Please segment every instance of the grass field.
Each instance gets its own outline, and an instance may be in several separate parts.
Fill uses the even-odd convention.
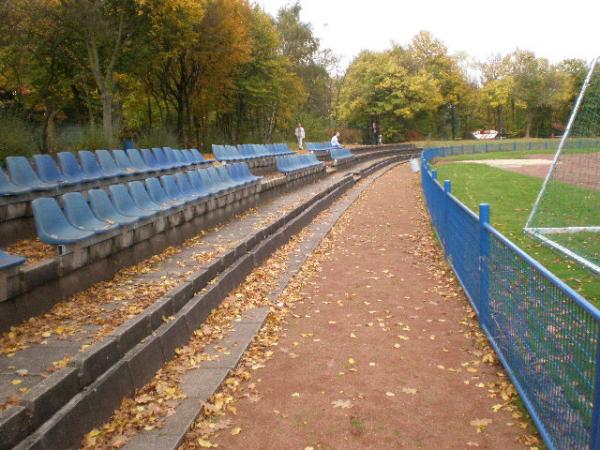
[[[551,250],[525,234],[523,228],[529,213],[542,184],[542,179],[477,164],[454,163],[456,164],[436,164],[439,180],[451,179],[453,194],[471,209],[477,213],[479,203],[489,203],[491,207],[491,223],[501,232],[572,287],[597,306],[600,306],[600,277],[581,267],[569,259]],[[500,152],[481,155],[490,158],[514,158],[517,152]],[[583,208],[582,213],[589,212],[589,208]],[[577,187],[569,187],[577,194]],[[465,155],[472,159],[476,155]]]

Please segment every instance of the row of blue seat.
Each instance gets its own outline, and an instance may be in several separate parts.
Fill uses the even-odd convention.
[[[351,152],[351,151],[345,148],[332,148],[329,152],[331,159],[336,160],[340,160],[344,159],[351,158],[354,156]]]
[[[110,232],[125,226],[132,226],[141,221],[181,207],[188,203],[223,194],[245,186],[259,182],[261,178],[251,174],[246,164],[241,163],[224,166],[180,172],[174,175],[164,175],[159,178],[151,177],[143,181],[132,181],[126,184],[115,184],[108,187],[108,192],[101,189],[92,189],[87,192],[87,200],[81,192],[64,193],[60,198],[60,203],[55,197],[44,197],[33,200],[32,207],[37,232],[42,242],[53,245],[70,245],[83,242],[95,236]]]
[[[323,162],[319,161],[314,154],[304,154],[300,155],[293,155],[281,156],[276,158],[276,162],[277,170],[283,173],[289,173],[313,167],[319,166],[323,166]]]
[[[0,168],[0,195],[7,196],[35,192],[55,190],[63,186],[67,186],[124,176],[154,172],[176,168],[181,168],[197,164],[203,164],[208,163],[197,149],[183,150],[178,150],[166,148],[116,150],[98,150],[94,152],[83,150],[78,152],[79,161],[73,152],[61,152],[57,154],[57,162],[48,154],[38,154],[33,156],[35,170],[27,158],[20,156],[6,157],[6,163],[9,177]]]
[[[331,143],[329,142],[325,142],[319,143],[308,142],[306,145],[307,150],[315,152],[322,153],[327,152],[332,149]]]
[[[287,144],[266,144],[262,145],[256,144],[241,144],[237,146],[229,145],[221,145],[213,144],[212,148],[215,158],[220,161],[242,161],[270,157],[295,154],[289,149]]]

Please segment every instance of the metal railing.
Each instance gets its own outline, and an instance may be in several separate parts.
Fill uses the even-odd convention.
[[[599,352],[600,311],[490,225],[490,206],[481,203],[478,216],[452,195],[450,180],[440,184],[437,179],[437,172],[428,165],[431,159],[451,155],[466,150],[460,147],[429,149],[422,152],[422,187],[433,225],[448,260],[478,316],[479,322],[512,380],[547,446],[552,449],[600,449],[600,393]]]

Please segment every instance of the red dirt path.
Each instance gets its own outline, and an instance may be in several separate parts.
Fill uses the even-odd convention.
[[[322,264],[322,271],[306,284],[303,302],[297,303],[271,360],[253,376],[260,398],[239,400],[232,427],[242,427],[237,436],[225,431],[210,439],[221,449],[448,449],[479,448],[502,449],[525,448],[522,442],[527,431],[519,427],[519,413],[502,408],[494,413],[494,406],[507,404],[499,391],[510,394],[511,388],[498,364],[489,362],[493,357],[473,322],[470,308],[447,269],[431,236],[429,221],[423,210],[418,179],[404,165],[384,175],[360,197],[335,228],[345,230],[336,234],[332,251]]]

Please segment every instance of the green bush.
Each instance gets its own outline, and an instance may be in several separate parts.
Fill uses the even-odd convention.
[[[105,148],[106,149],[111,147],[109,142],[105,137],[101,126],[91,124],[87,125],[71,125],[63,127],[57,132],[57,151],[70,150],[90,149],[92,150]],[[115,138],[114,142],[118,142]]]
[[[22,119],[14,117],[0,117],[0,158],[4,159],[6,156],[15,155],[30,155],[38,151],[39,141],[39,134],[33,126]]]
[[[150,148],[155,147],[170,146],[175,148],[179,147],[177,136],[172,132],[166,128],[162,127],[156,127],[141,133],[138,138],[134,140],[135,144],[138,148]]]

